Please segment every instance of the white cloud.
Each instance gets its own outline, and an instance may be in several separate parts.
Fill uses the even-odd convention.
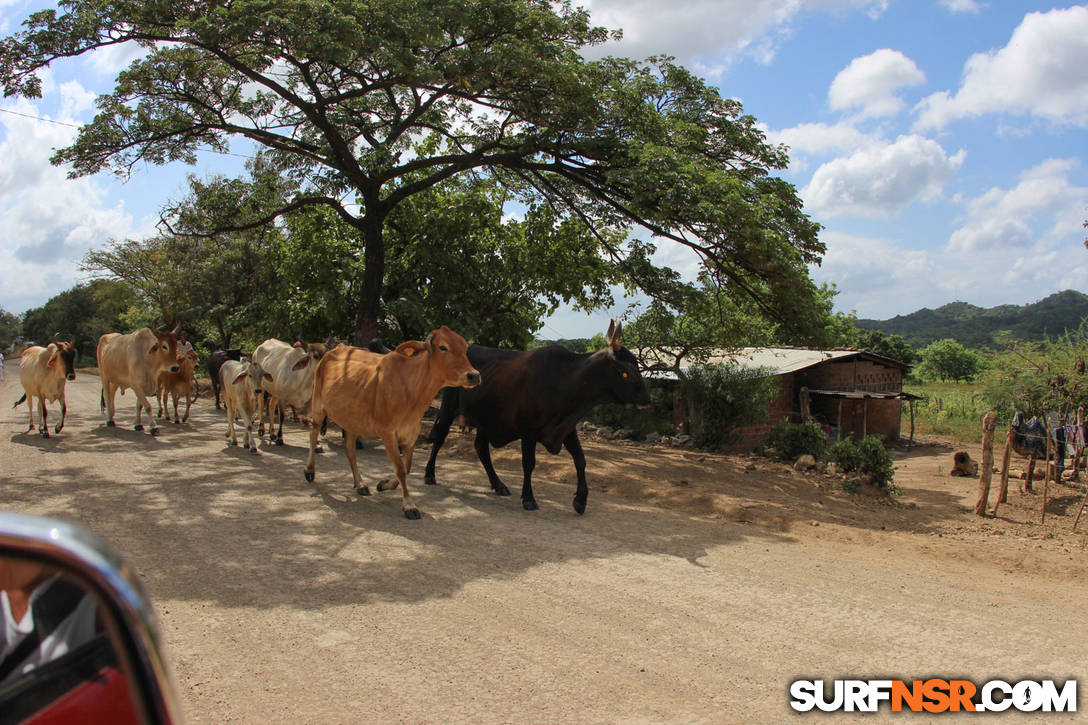
[[[0,240],[0,306],[11,312],[20,313],[29,307],[38,306],[58,292],[75,284],[83,277],[77,266],[88,249],[100,246],[113,237],[123,237],[131,233],[132,219],[120,204],[112,208],[104,208],[104,191],[93,179],[68,180],[65,169],[50,165],[45,149],[64,147],[74,139],[75,128],[4,114],[2,118],[5,136],[0,146],[0,227],[5,231]],[[29,115],[39,115],[37,108],[24,100],[10,109]],[[81,95],[76,88],[66,85],[69,99],[78,99]]]
[[[1023,173],[1017,185],[1009,190],[993,188],[966,204],[967,215],[964,224],[952,233],[947,248],[954,253],[974,253],[980,251],[1037,248],[1051,248],[1078,236],[1088,198],[1088,188],[1075,186],[1069,179],[1069,174],[1080,164],[1074,159],[1050,159]]]
[[[954,95],[946,91],[933,94],[918,104],[917,129],[941,128],[958,119],[989,113],[1006,113],[1032,116],[1055,123],[1088,126],[1088,31],[1088,6],[1076,6],[1070,8],[1027,14],[1005,47],[993,52],[972,55],[966,63],[960,88]]]
[[[915,135],[899,136],[894,142],[862,149],[850,156],[837,158],[819,167],[801,193],[809,210],[827,216],[850,214],[866,217],[883,217],[899,211],[916,201],[931,201],[939,195],[944,184],[963,163],[967,153],[962,149],[950,157],[936,141]]]
[[[885,48],[855,59],[835,77],[830,87],[828,98],[830,107],[834,110],[844,111],[857,108],[862,117],[882,117],[896,115],[905,104],[896,92],[902,87],[918,85],[925,81],[925,76],[911,59],[900,52]]]
[[[880,138],[861,131],[851,123],[840,123],[832,125],[821,123],[804,123],[797,126],[777,131],[763,129],[769,143],[776,144],[782,143],[790,147],[791,157],[797,154],[823,155],[843,153],[877,143]]]
[[[964,13],[977,14],[982,10],[982,5],[975,0],[940,0],[940,4],[946,8],[951,12],[956,13]]]
[[[613,29],[623,29],[624,37],[619,44],[607,43],[592,54],[620,54],[639,58],[659,54],[673,55],[705,75],[720,73],[733,55],[743,53],[765,63],[773,59],[778,42],[792,32],[790,22],[806,9],[836,12],[861,9],[876,17],[888,6],[886,0],[766,0],[756,3],[745,0],[675,0],[669,3],[658,0],[587,0],[582,4],[590,11],[592,22]]]

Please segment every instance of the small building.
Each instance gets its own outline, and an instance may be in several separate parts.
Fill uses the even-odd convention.
[[[909,366],[896,360],[862,350],[819,350],[796,348],[743,348],[737,351],[711,355],[705,364],[734,364],[746,369],[765,371],[779,379],[779,396],[769,405],[770,413],[766,424],[741,430],[741,440],[734,446],[738,450],[749,450],[763,442],[772,426],[784,418],[796,423],[810,418],[827,427],[836,439],[847,437],[862,438],[869,434],[882,436],[888,441],[897,441],[901,433],[902,401],[906,399],[911,406],[911,429],[908,436],[913,439],[913,402],[917,397],[902,391],[902,380]]]

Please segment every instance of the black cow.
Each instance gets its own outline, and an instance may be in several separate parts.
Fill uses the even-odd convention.
[[[221,386],[220,377],[220,370],[224,362],[228,360],[240,361],[241,357],[241,349],[217,350],[211,353],[208,358],[206,363],[210,378],[211,385],[214,395],[216,408],[220,409],[220,390]]]
[[[433,445],[424,476],[425,484],[435,484],[435,459],[459,411],[467,424],[476,428],[475,448],[493,489],[499,495],[510,495],[510,491],[496,475],[490,456],[490,446],[501,447],[515,440],[521,439],[523,476],[522,503],[526,511],[539,509],[532,492],[531,475],[535,466],[536,444],[540,443],[554,455],[564,446],[571,455],[577,472],[577,489],[572,506],[580,515],[585,511],[588,493],[585,471],[586,460],[576,432],[576,424],[595,405],[607,402],[648,406],[650,399],[633,355],[620,344],[621,327],[612,322],[608,331],[606,348],[595,353],[577,354],[557,345],[526,352],[518,352],[473,345],[468,348],[469,360],[482,376],[482,385],[472,389],[450,388],[443,391],[442,405],[430,437]]]

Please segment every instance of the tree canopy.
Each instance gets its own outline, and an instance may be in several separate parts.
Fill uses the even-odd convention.
[[[794,292],[808,282],[806,265],[820,260],[819,226],[805,215],[794,187],[770,173],[787,165],[784,148],[771,146],[741,106],[667,58],[585,60],[579,50],[604,41],[608,34],[568,2],[541,0],[199,0],[195,2],[127,0],[60,0],[59,9],[32,13],[21,31],[0,41],[0,78],[6,95],[40,96],[40,72],[57,60],[120,44],[139,44],[146,53],[118,75],[114,92],[98,97],[98,113],[71,145],[56,152],[53,163],[70,164],[74,177],[110,170],[125,176],[140,163],[193,162],[199,148],[225,151],[234,137],[251,140],[287,191],[276,205],[222,203],[217,215],[178,225],[183,207],[163,214],[169,232],[210,234],[260,229],[282,215],[313,208],[326,209],[355,232],[354,337],[359,342],[378,330],[387,275],[405,273],[386,233],[398,210],[422,193],[466,175],[501,186],[509,199],[530,211],[526,224],[547,224],[554,235],[587,239],[587,249],[612,266],[628,286],[662,299],[680,289],[676,275],[649,262],[653,246],[626,237],[632,227],[696,251],[709,278],[731,299],[747,299],[785,326],[810,319]],[[552,250],[533,244],[523,254],[540,264]],[[598,270],[583,266],[570,277],[593,285]],[[425,269],[431,281],[449,267]],[[473,264],[472,260],[442,260],[442,264]]]

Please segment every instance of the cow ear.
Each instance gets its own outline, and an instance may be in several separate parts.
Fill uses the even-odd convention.
[[[234,379],[232,384],[239,384],[243,381],[247,374],[248,373],[244,372],[240,374]]]
[[[620,350],[622,346],[621,344],[622,324],[611,320],[608,333],[606,339],[611,349],[615,352]]]
[[[395,348],[394,352],[410,357],[427,349],[426,345],[418,341],[406,341]]]
[[[264,372],[262,376],[263,378],[264,379],[270,382],[274,382],[272,377],[269,373],[265,372]]]
[[[51,349],[51,353],[47,365],[51,367],[55,366],[58,356],[58,349],[56,343],[50,343],[47,349]]]
[[[293,347],[298,348],[302,348],[303,346],[302,342],[297,340],[293,343]]]
[[[301,370],[307,367],[310,361],[310,357],[307,355],[301,360],[292,367],[292,370],[297,371]]]

